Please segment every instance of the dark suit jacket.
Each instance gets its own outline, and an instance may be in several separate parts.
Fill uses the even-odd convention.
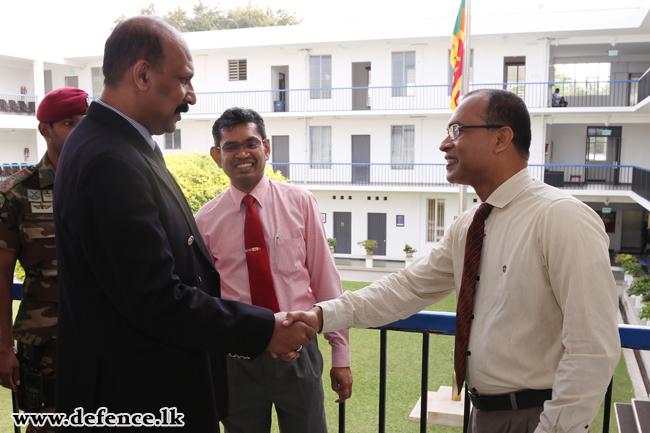
[[[184,416],[185,428],[180,431],[205,432],[219,431],[218,420],[227,415],[227,389],[225,359],[228,353],[256,358],[267,346],[274,330],[274,316],[269,310],[219,298],[219,276],[206,249],[184,196],[162,162],[141,135],[121,116],[97,103],[92,103],[86,116],[69,136],[58,164],[54,207],[58,255],[59,285],[59,326],[57,350],[57,411],[70,414],[79,406],[87,413],[106,406],[110,413],[152,413],[158,416],[161,408],[176,407]]]

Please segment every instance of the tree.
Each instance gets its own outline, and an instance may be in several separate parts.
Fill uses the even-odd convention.
[[[200,0],[198,4],[194,5],[190,14],[179,6],[174,10],[166,13],[161,18],[181,32],[190,32],[228,29],[260,27],[295,25],[303,21],[294,12],[282,9],[273,10],[269,7],[265,10],[254,5],[250,2],[244,7],[237,7],[223,12],[216,7],[211,9]],[[152,2],[148,7],[140,10],[141,15],[158,15]],[[127,18],[123,15],[114,20],[116,24]]]
[[[229,178],[207,153],[200,153],[195,151],[165,156],[166,165],[176,180],[190,205],[193,215],[197,212],[202,206],[225,190],[230,186]],[[274,173],[268,164],[265,171],[267,176],[272,179],[284,182],[290,181],[278,171]]]

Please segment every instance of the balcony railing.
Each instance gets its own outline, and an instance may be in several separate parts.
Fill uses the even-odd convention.
[[[0,164],[0,182],[3,182],[10,178],[14,174],[20,171],[21,169],[29,166],[29,164],[14,164]]]
[[[218,115],[228,108],[235,106],[250,108],[262,113],[281,112],[298,113],[313,112],[415,110],[447,110],[450,106],[450,85],[415,85],[409,86],[361,87],[317,89],[262,90],[201,93],[197,94],[197,104],[191,107],[189,113],[196,115]],[[496,83],[470,84],[470,90],[489,88],[510,90],[523,98],[529,108],[552,108],[551,93],[559,87],[570,107],[617,107],[634,105],[645,98],[639,87],[639,80],[617,80],[610,81],[511,83]]]
[[[455,186],[447,181],[445,164],[366,163],[287,163],[275,162],[270,164],[274,171],[279,171],[295,184],[307,186],[392,187],[450,187]],[[531,176],[558,188],[582,190],[631,190],[635,184],[639,195],[650,194],[650,171],[630,166],[596,165],[528,165]]]
[[[434,334],[451,336],[455,334],[455,313],[423,311],[406,319],[395,322],[379,328],[380,332],[380,372],[378,429],[379,433],[385,433],[386,415],[386,388],[387,352],[387,331],[394,331],[422,333],[423,337],[421,392],[420,432],[426,433],[428,414],[428,367],[430,334]],[[639,350],[650,350],[650,328],[641,326],[619,325],[619,332],[622,347]],[[611,410],[612,382],[605,396],[603,433],[608,433]],[[339,406],[339,433],[345,433],[345,402]],[[22,283],[13,283],[13,290],[14,300],[20,300],[22,296]],[[465,420],[469,415],[469,399],[465,398]]]
[[[0,93],[0,113],[5,114],[15,114],[35,116],[36,112],[35,105],[38,96],[24,94],[4,93]]]
[[[650,201],[650,170],[645,169],[637,167],[633,167],[632,182],[632,191],[634,192],[646,200]]]

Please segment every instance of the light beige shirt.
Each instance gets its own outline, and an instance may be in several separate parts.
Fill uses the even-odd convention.
[[[474,320],[471,328],[467,369],[467,383],[481,394],[501,394],[527,389],[553,389],[553,398],[545,404],[537,432],[584,432],[595,416],[621,354],[617,322],[617,300],[616,287],[610,267],[608,248],[609,242],[602,222],[596,213],[574,197],[531,178],[527,169],[523,169],[499,187],[486,201],[495,207],[486,222],[484,243],[474,304]],[[318,304],[323,310],[324,332],[353,327],[364,328],[382,325],[407,317],[460,290],[466,234],[477,206],[459,216],[428,256],[420,257],[406,269],[386,277],[359,291],[345,293],[338,299]]]

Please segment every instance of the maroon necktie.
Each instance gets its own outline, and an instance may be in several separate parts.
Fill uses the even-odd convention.
[[[246,195],[243,199],[246,209],[244,234],[245,240],[245,249],[252,303],[254,305],[269,309],[276,313],[280,311],[274,287],[269,258],[262,225],[257,210],[254,205],[255,199],[252,195]]]
[[[465,381],[467,349],[472,318],[474,295],[483,244],[485,221],[494,207],[487,203],[482,203],[477,210],[467,233],[461,286],[457,306],[455,341],[454,362],[458,390],[462,389],[463,382]]]

